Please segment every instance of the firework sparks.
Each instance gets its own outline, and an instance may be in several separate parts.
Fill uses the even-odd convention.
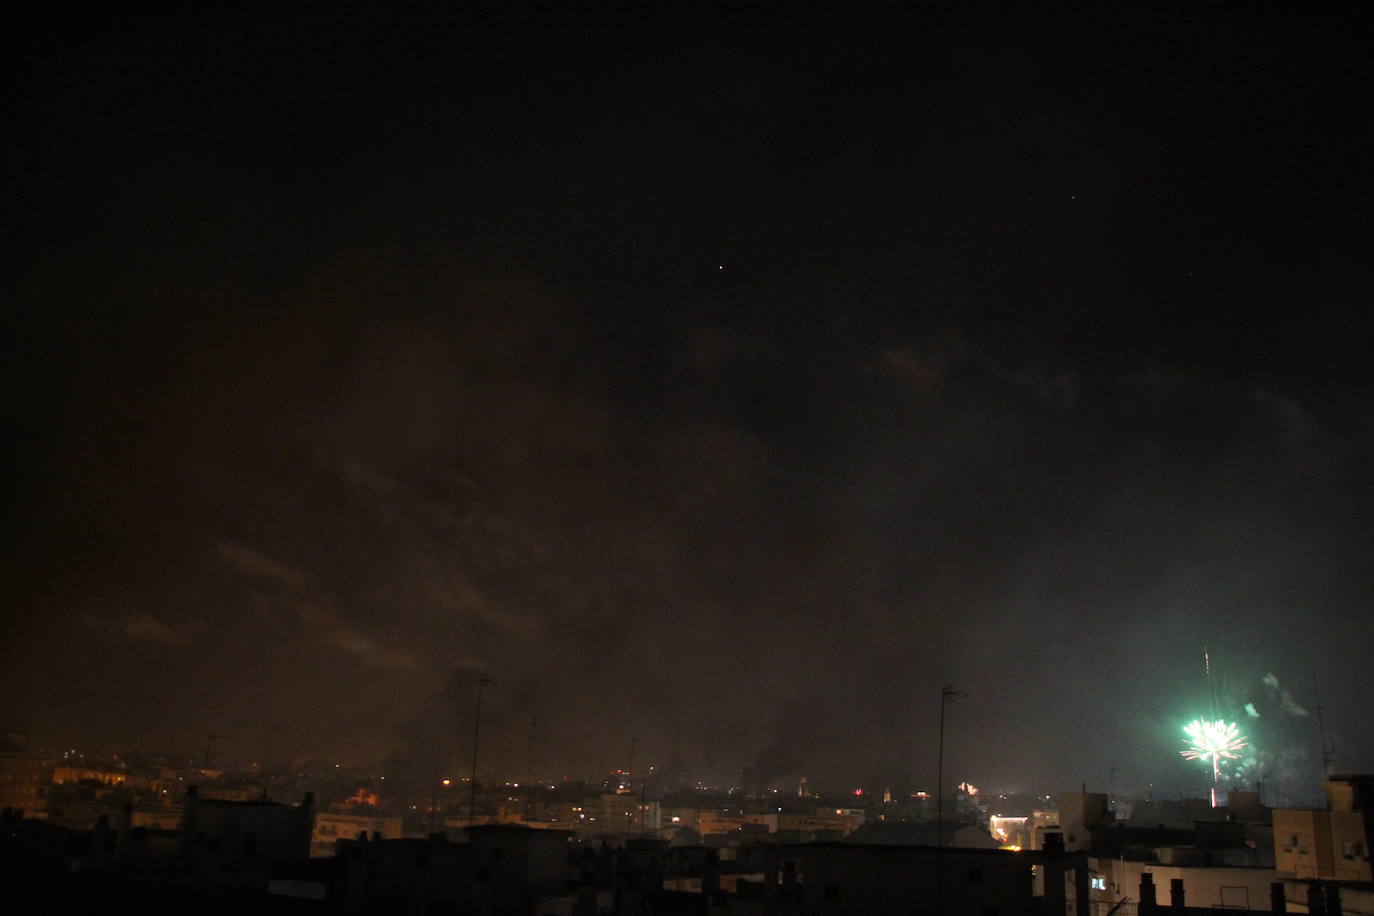
[[[1188,739],[1188,747],[1180,752],[1183,757],[1190,760],[1199,760],[1212,766],[1214,785],[1220,780],[1220,764],[1223,759],[1239,759],[1238,751],[1248,744],[1236,724],[1222,720],[1210,721],[1198,719],[1183,727]]]

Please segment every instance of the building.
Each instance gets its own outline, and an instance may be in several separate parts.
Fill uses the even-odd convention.
[[[178,854],[184,856],[205,852],[220,856],[229,862],[249,861],[276,864],[303,862],[310,857],[315,811],[314,793],[306,793],[301,804],[293,806],[267,801],[234,801],[201,798],[197,786],[189,786],[183,802],[178,832]]]
[[[335,856],[339,839],[366,839],[369,835],[384,838],[400,838],[402,834],[402,819],[398,816],[392,816],[330,812],[317,812],[312,833],[310,856],[316,858]]]
[[[0,755],[0,807],[21,810],[31,819],[45,807],[44,789],[51,784],[55,761],[51,758],[20,751],[2,751]]]
[[[773,894],[795,898],[803,914],[840,914],[960,916],[1064,916],[1068,897],[1088,898],[1088,869],[1084,853],[1066,853],[1055,835],[1048,836],[1046,851],[1039,852],[844,843],[817,843],[785,848],[782,889],[770,890],[776,883],[773,867],[765,879],[765,901]],[[1037,867],[1044,876],[1044,895],[1036,896],[1034,874]]]
[[[1066,851],[1082,851],[1092,848],[1095,835],[1099,836],[1114,823],[1115,816],[1110,807],[1107,793],[1059,793],[1058,829],[1062,836]]]
[[[330,891],[330,899],[352,912],[392,908],[404,912],[438,912],[492,916],[522,916],[534,913],[539,899],[565,893],[573,879],[569,850],[572,833],[513,825],[491,824],[468,827],[469,842],[451,843],[444,834],[435,834],[426,839],[393,839],[341,840],[338,845],[341,875]]]
[[[1231,792],[1232,808],[1212,808],[1207,799],[1139,803],[1128,822],[1118,821],[1105,793],[1060,793],[1056,828],[1069,852],[1086,852],[1089,870],[1089,893],[1094,904],[1106,909],[1133,899],[1143,885],[1165,889],[1196,907],[1259,909],[1266,906],[1278,875],[1271,852],[1273,843],[1268,810],[1260,804],[1257,793]]]
[[[942,824],[933,820],[921,822],[889,821],[871,821],[851,834],[851,839],[856,842],[873,844],[914,846],[921,845],[979,849],[997,849],[1001,845],[987,831],[975,824],[964,824],[958,821],[947,820]]]
[[[61,765],[53,768],[52,785],[81,784],[95,784],[107,786],[123,785],[127,782],[128,774],[124,771],[92,767]]]
[[[495,916],[511,916],[533,912],[537,899],[566,891],[571,875],[569,856],[571,835],[564,831],[534,829],[513,825],[485,825],[469,828],[469,845],[472,852],[477,900],[486,904],[482,911]]]
[[[1278,809],[1273,812],[1276,864],[1279,870],[1300,879],[1367,882],[1374,880],[1370,857],[1370,840],[1374,833],[1374,775],[1344,775],[1332,777],[1322,784],[1328,803],[1327,810],[1295,809]]]
[[[1280,877],[1273,867],[1213,865],[1209,863],[1204,850],[1195,850],[1193,855],[1176,862],[1165,852],[1165,862],[1142,858],[1090,857],[1090,896],[1094,901],[1103,903],[1105,909],[1125,899],[1138,899],[1137,892],[1144,876],[1149,875],[1157,888],[1181,888],[1189,906],[1216,909],[1262,910],[1268,907],[1272,885]]]

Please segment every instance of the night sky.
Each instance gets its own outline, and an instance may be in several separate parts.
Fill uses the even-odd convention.
[[[839,786],[932,788],[940,685],[969,692],[949,708],[946,763],[953,777],[1008,788],[1105,788],[1113,764],[1122,785],[1205,792],[1206,768],[1180,760],[1181,723],[1210,710],[1245,723],[1265,782],[1310,795],[1319,771],[1314,670],[1339,771],[1374,771],[1374,402],[1371,398],[1370,49],[1352,14],[1297,20],[1235,7],[1177,5],[1100,16],[737,12],[333,17],[36,13],[7,29],[4,407],[8,460],[0,669],[0,725],[33,741],[191,751],[211,732],[235,735],[225,754],[338,759],[411,774],[467,759],[476,674],[489,671],[483,769],[522,774],[531,715],[539,716],[537,769],[551,778],[628,766],[628,746],[675,778],[796,780]]]

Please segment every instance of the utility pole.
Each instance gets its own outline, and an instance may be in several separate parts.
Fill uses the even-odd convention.
[[[470,780],[469,830],[475,823],[475,812],[477,788],[477,776],[482,700],[484,688],[493,682],[491,678],[482,674],[478,679],[478,683],[474,729],[473,753]]]

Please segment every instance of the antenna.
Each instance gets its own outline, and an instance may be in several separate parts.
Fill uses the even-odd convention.
[[[1329,777],[1331,772],[1331,766],[1335,759],[1335,749],[1334,744],[1328,745],[1325,734],[1324,725],[1323,707],[1321,701],[1315,664],[1312,665],[1312,674],[1320,744],[1321,758],[1324,777]]]
[[[637,736],[632,736],[629,749],[629,772],[625,774],[625,783],[617,782],[617,792],[619,792],[622,786],[629,788],[632,792],[632,783]],[[633,825],[633,817],[627,817],[627,829]]]
[[[493,683],[493,679],[485,674],[478,677],[478,685],[474,729],[473,752],[470,785],[469,831],[475,824],[475,813],[477,786],[478,753],[480,733],[482,696],[485,687]]]
[[[208,734],[206,744],[203,762],[202,772],[208,771],[211,759],[212,749],[214,742],[218,740],[233,740],[232,736],[220,734]]]
[[[641,779],[641,787],[639,807],[640,833],[641,838],[647,836],[646,808],[647,806],[647,781],[649,774],[653,771],[653,767],[651,766],[645,771],[645,775]]]
[[[968,697],[967,693],[957,689],[953,684],[947,684],[942,687],[939,724],[939,732],[937,774],[937,847],[943,847],[943,754],[945,709],[950,699]]]
[[[526,785],[524,818],[525,822],[529,822],[531,801],[534,783],[533,774],[533,765],[535,741],[535,736],[538,719],[538,715],[532,715],[530,720],[527,765],[527,780]]]

